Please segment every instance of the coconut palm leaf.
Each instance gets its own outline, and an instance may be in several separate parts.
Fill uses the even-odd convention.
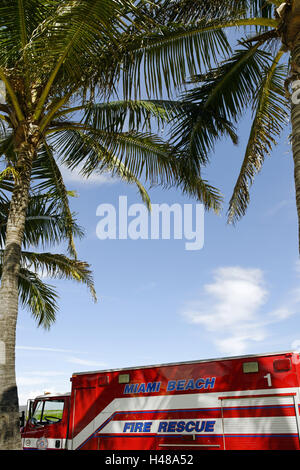
[[[16,158],[16,155],[14,151],[14,138],[13,133],[10,129],[6,129],[0,133],[0,156],[4,156],[6,161],[6,165],[10,165],[15,162]]]
[[[168,0],[164,4],[163,11],[156,12],[156,16],[160,14],[166,19],[166,18],[170,21],[190,21],[194,22],[203,19],[204,17],[208,20],[212,19],[221,18],[234,19],[242,17],[262,17],[271,18],[273,17],[274,7],[280,5],[281,1],[265,0],[215,0],[212,2],[208,2],[205,0]]]
[[[285,95],[284,84],[287,74],[287,68],[286,64],[278,64],[284,52],[280,51],[275,58],[271,67],[267,68],[263,71],[261,83],[253,103],[254,117],[252,124],[249,138],[242,166],[229,204],[228,217],[228,222],[234,222],[244,215],[248,206],[250,198],[249,189],[256,174],[260,171],[266,157],[277,143],[282,130],[288,121],[288,115],[289,107]]]
[[[87,286],[94,300],[97,299],[93,281],[93,277],[89,265],[85,262],[75,259],[71,259],[63,254],[43,253],[39,253],[24,251],[22,251],[21,260],[22,264],[34,272],[39,274],[42,277],[46,276],[48,278],[70,280],[74,280]]]
[[[37,326],[49,329],[56,319],[59,308],[58,303],[59,297],[55,288],[41,278],[45,275],[50,279],[62,279],[71,280],[87,286],[95,302],[96,296],[91,272],[87,263],[76,260],[70,259],[62,254],[22,252],[22,264],[19,275],[19,294],[20,302],[23,308],[29,310],[37,324]],[[2,273],[2,263],[0,262],[0,276]],[[0,252],[0,260],[2,256],[2,252]]]
[[[61,131],[61,135],[57,137],[53,146],[58,146],[63,163],[72,169],[81,165],[81,172],[86,175],[96,170],[101,171],[110,170],[113,176],[120,174],[120,163],[124,165],[131,181],[143,179],[150,185],[159,185],[165,188],[175,187],[180,188],[186,194],[199,197],[202,201],[200,189],[205,187],[195,164],[191,173],[189,156],[185,157],[183,153],[176,153],[176,149],[163,142],[159,137],[149,133],[130,132],[126,133],[107,132],[85,127],[85,133],[77,128]],[[213,209],[219,208],[220,193],[217,197],[218,192],[215,188],[211,193],[210,199],[205,196],[206,200],[214,200]],[[111,164],[118,161],[115,167]]]
[[[213,150],[216,142],[223,136],[228,136],[236,145],[237,139],[233,123],[238,121],[257,89],[261,81],[261,70],[270,63],[270,56],[267,52],[259,50],[258,46],[246,45],[234,52],[232,57],[216,68],[204,75],[197,75],[190,80],[189,85],[197,85],[189,91],[183,94],[181,102],[184,111],[181,116],[177,116],[172,132],[172,140],[178,148],[189,154],[192,159],[204,165],[208,163],[210,154]]]
[[[69,197],[75,195],[66,189],[61,172],[57,164],[51,147],[50,147],[45,140],[33,165],[32,174],[32,182],[38,181],[37,185],[33,185],[33,191],[39,193],[44,193],[48,195],[48,197],[54,200],[59,212],[63,218],[65,230],[68,242],[68,250],[71,255],[77,257],[76,251],[73,234],[74,234],[74,219],[69,206]]]
[[[47,195],[38,195],[30,199],[26,220],[19,278],[19,296],[21,305],[29,310],[37,322],[38,325],[48,329],[55,320],[58,309],[58,296],[55,289],[43,280],[45,276],[50,279],[62,279],[71,280],[87,286],[94,300],[96,301],[96,295],[90,266],[85,262],[61,254],[26,251],[26,247],[37,247],[58,244],[69,237],[69,232],[64,221],[65,215],[56,202]],[[0,246],[4,246],[5,238],[5,229],[9,208],[9,198],[0,198]],[[73,218],[72,230],[74,237],[83,235],[82,231]],[[3,249],[0,249],[0,276],[2,275]]]
[[[199,70],[204,71],[217,61],[218,56],[228,55],[231,50],[229,43],[224,32],[219,28],[203,20],[195,24],[179,24],[173,23],[166,26],[161,26],[159,31],[155,31],[143,37],[137,36],[127,47],[127,53],[123,61],[122,72],[123,92],[125,98],[131,98],[134,90],[133,98],[137,99],[143,91],[139,84],[143,83],[147,96],[162,96],[163,89],[172,96],[172,90],[183,83],[186,77],[195,74]],[[143,79],[137,80],[142,75]]]
[[[190,80],[189,84],[194,85],[200,82],[200,86],[194,88],[185,94],[184,101],[194,103],[203,103],[205,109],[212,109],[217,110],[220,114],[236,121],[244,110],[248,107],[249,100],[257,89],[260,80],[262,68],[269,66],[272,61],[272,56],[268,53],[259,49],[260,44],[250,45],[246,44],[236,50],[232,56],[218,67],[212,70],[205,75],[197,75]]]
[[[29,246],[40,247],[53,246],[60,244],[64,241],[68,241],[70,229],[72,230],[72,236],[81,239],[84,234],[82,228],[77,224],[74,214],[70,214],[71,219],[68,218],[68,224],[66,223],[64,211],[61,208],[61,203],[45,194],[43,195],[36,195],[31,197],[29,202],[25,224],[23,247],[28,248]],[[4,194],[0,200],[0,246],[4,246],[6,231],[6,224],[9,212],[10,202],[8,195]],[[0,187],[3,186],[1,182]]]
[[[37,274],[27,269],[21,267],[19,275],[19,297],[22,307],[29,310],[38,325],[48,330],[55,321],[58,310],[58,306],[57,302],[58,296],[54,288],[41,280]]]
[[[82,122],[86,125],[96,129],[101,129],[113,132],[121,132],[127,125],[128,131],[141,130],[151,131],[151,128],[155,126],[155,129],[159,129],[169,122],[174,113],[177,106],[177,101],[155,100],[119,100],[97,103],[88,103],[82,111],[84,112]],[[64,126],[63,122],[59,125]]]
[[[120,30],[124,28],[122,16],[126,15],[127,8],[126,1],[112,0],[85,0],[81,2],[71,2],[58,3],[55,11],[39,25],[32,38],[27,49],[28,54],[33,49],[38,68],[44,62],[50,73],[37,104],[35,118],[39,118],[43,106],[52,92],[51,87],[57,79],[60,87],[64,88],[66,76],[67,83],[74,82],[76,88],[84,82],[85,77],[89,76],[89,84],[91,84],[91,69],[93,62],[108,43],[118,51]],[[110,46],[110,54],[114,56],[113,50]],[[105,72],[103,68],[101,73]]]
[[[183,114],[176,116],[172,133],[172,142],[189,154],[195,161],[199,158],[201,165],[207,165],[215,143],[222,136],[229,136],[236,144],[237,138],[235,127],[248,108],[252,108],[253,120],[249,138],[240,172],[229,204],[228,221],[235,222],[245,214],[249,201],[249,188],[255,176],[260,170],[266,157],[277,142],[281,132],[288,120],[289,107],[286,98],[288,84],[287,80],[289,67],[287,63],[280,63],[287,43],[281,48],[282,26],[276,8],[282,3],[275,0],[242,0],[207,3],[199,0],[192,5],[188,0],[177,1],[167,3],[166,17],[173,14],[173,19],[182,20],[186,18],[190,8],[193,21],[198,21],[202,14],[217,28],[227,28],[234,25],[238,28],[242,27],[239,46],[229,58],[210,69],[208,73],[192,77],[188,83],[192,88],[181,96]],[[222,128],[222,118],[224,123]]]
[[[23,50],[35,30],[44,19],[53,9],[56,2],[40,0],[2,0],[0,7],[0,41],[1,45],[0,54],[0,62],[3,66],[8,67],[17,60],[21,59]]]
[[[38,196],[34,196],[30,199],[25,224],[24,247],[33,246],[40,247],[53,246],[59,244],[64,240],[69,247],[70,231],[72,232],[72,240],[75,237],[81,239],[84,235],[84,231],[77,223],[75,219],[75,214],[71,213],[65,214],[65,211],[61,207],[60,201],[53,200],[47,195],[42,195]]]

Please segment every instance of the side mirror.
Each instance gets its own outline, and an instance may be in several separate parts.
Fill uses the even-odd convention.
[[[19,420],[20,428],[23,428],[25,425],[25,411],[22,411],[20,415]]]

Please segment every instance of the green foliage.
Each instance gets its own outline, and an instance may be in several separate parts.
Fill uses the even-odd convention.
[[[158,0],[154,2],[120,0],[2,0],[0,7],[0,78],[6,87],[6,104],[0,104],[0,154],[2,161],[0,177],[0,243],[4,249],[6,224],[9,208],[9,197],[18,178],[19,150],[26,140],[23,127],[26,122],[36,129],[39,138],[35,150],[20,272],[20,299],[45,326],[55,318],[56,293],[36,274],[44,268],[50,276],[77,280],[86,284],[94,295],[91,274],[87,265],[77,260],[74,238],[83,236],[68,205],[71,194],[65,186],[61,171],[63,164],[72,170],[80,168],[84,176],[106,172],[136,186],[143,201],[151,209],[149,194],[141,180],[150,186],[174,187],[204,203],[207,209],[220,210],[223,196],[202,177],[202,167],[207,164],[218,140],[224,136],[238,143],[236,125],[250,103],[253,107],[253,124],[240,175],[230,204],[229,217],[233,221],[244,213],[249,200],[248,185],[262,165],[265,155],[276,142],[286,118],[286,106],[283,91],[283,84],[286,68],[279,62],[278,47],[269,48],[268,36],[259,36],[270,31],[272,39],[279,21],[273,17],[277,1],[261,0],[229,0],[209,2],[202,0]],[[35,253],[30,248],[56,244],[61,240],[66,241],[69,256]],[[228,28],[241,28],[241,42],[233,53],[227,36]],[[171,95],[184,83],[188,89],[176,101]],[[156,133],[163,129],[171,131],[167,140]],[[124,97],[116,97],[120,91]]]
[[[175,22],[161,14],[164,2],[160,1],[153,5],[143,1],[132,3],[126,0],[12,1],[4,0],[0,6],[0,77],[6,85],[7,104],[2,106],[4,126],[1,138],[1,151],[7,166],[12,166],[17,159],[15,148],[19,138],[18,125],[32,115],[41,135],[33,167],[32,190],[48,191],[59,200],[68,227],[71,220],[60,165],[64,164],[73,169],[81,167],[83,175],[88,176],[93,172],[107,171],[127,182],[135,184],[144,202],[150,207],[149,196],[141,180],[150,185],[161,185],[165,188],[175,187],[205,203],[208,208],[219,210],[220,195],[215,188],[210,188],[201,177],[199,166],[194,160],[189,162],[189,155],[152,132],[152,127],[159,128],[173,116],[177,106],[174,102],[160,99],[164,89],[171,96],[173,88],[179,86],[187,75],[206,70],[216,62],[219,55],[229,54],[230,47],[224,31],[214,24],[201,20],[187,24]],[[69,234],[69,253],[76,254],[70,227]],[[116,89],[123,90],[124,99],[111,99]],[[142,99],[136,99],[142,92],[147,96]],[[155,101],[149,95],[156,95]]]
[[[86,286],[89,290],[94,300],[97,300],[90,266],[85,262],[61,254],[29,251],[33,248],[38,249],[60,245],[69,238],[70,228],[73,237],[83,237],[83,231],[77,224],[73,214],[67,217],[67,224],[64,211],[59,202],[48,195],[37,195],[30,198],[26,220],[19,278],[19,297],[21,305],[29,310],[39,326],[48,329],[55,320],[58,309],[58,296],[55,288],[44,280],[47,279],[63,279],[75,281]],[[0,277],[2,273],[2,269],[6,229],[6,224],[9,208],[9,199],[6,195],[0,198]]]
[[[201,0],[192,3],[188,0],[169,2],[165,17],[184,21],[191,11],[193,21],[203,20],[203,14],[208,23],[228,34],[228,28],[234,28],[239,40],[234,51],[205,73],[192,76],[187,83],[189,89],[183,92],[180,99],[181,110],[173,119],[174,124],[171,135],[171,141],[182,151],[195,161],[199,161],[201,166],[207,165],[218,141],[223,137],[229,137],[235,145],[238,141],[238,127],[240,119],[248,112],[252,112],[253,119],[249,137],[239,175],[228,207],[228,222],[235,222],[245,214],[250,200],[249,188],[253,182],[255,175],[260,171],[264,161],[278,141],[284,126],[288,123],[289,105],[286,95],[285,82],[288,77],[289,67],[281,47],[280,36],[276,29],[280,22],[275,17],[275,9],[280,2],[270,0],[233,0],[217,1],[209,3]]]
[[[253,181],[255,176],[261,169],[266,156],[269,155],[273,147],[277,142],[284,127],[288,121],[288,108],[285,95],[284,84],[287,74],[287,68],[286,64],[277,65],[282,55],[281,51],[275,58],[273,64],[269,67],[265,67],[262,71],[260,83],[253,101],[253,113],[254,117],[251,128],[249,138],[240,172],[229,204],[228,219],[230,222],[234,222],[244,215],[250,200],[249,190],[249,186]]]

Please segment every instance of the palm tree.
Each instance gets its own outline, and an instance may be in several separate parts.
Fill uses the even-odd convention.
[[[23,242],[18,279],[19,302],[23,308],[29,311],[38,325],[48,330],[56,319],[58,308],[58,294],[53,286],[45,282],[44,277],[48,279],[62,279],[71,280],[86,285],[90,291],[93,299],[97,300],[91,271],[88,264],[73,257],[46,251],[46,247],[61,244],[66,241],[69,245],[69,236],[82,238],[84,234],[82,230],[75,221],[72,213],[66,221],[64,210],[59,201],[47,194],[30,196],[25,222]],[[10,202],[5,191],[1,191],[0,206],[0,277],[2,273],[3,258],[5,239],[6,226],[9,212]],[[9,388],[2,400],[2,406],[18,408],[18,398],[15,388]],[[10,434],[13,430],[18,433],[15,439],[19,438],[18,428],[9,427],[2,419],[1,423],[0,442],[2,447],[6,447],[6,440],[10,440]],[[10,188],[8,183],[0,185],[1,190]],[[14,419],[18,424],[18,412]],[[9,332],[12,336],[15,332]]]
[[[74,255],[75,251],[70,228],[70,213],[60,168],[62,162],[71,169],[80,166],[85,176],[94,171],[108,171],[130,183],[136,184],[145,203],[150,207],[149,196],[140,181],[141,177],[150,185],[157,184],[167,187],[177,187],[185,193],[203,202],[207,208],[219,209],[221,200],[219,192],[201,178],[199,161],[181,153],[141,124],[152,118],[163,119],[172,109],[165,103],[158,102],[164,89],[170,97],[172,88],[180,83],[186,75],[207,69],[218,55],[228,50],[228,42],[222,30],[214,28],[204,22],[188,26],[171,22],[160,13],[161,0],[156,4],[145,1],[113,0],[0,0],[0,83],[3,96],[0,106],[0,154],[4,166],[0,177],[3,185],[11,177],[14,181],[6,228],[0,294],[0,410],[1,422],[7,431],[6,446],[12,448],[20,446],[14,430],[16,406],[7,406],[8,390],[15,390],[14,364],[15,332],[18,310],[21,253],[27,211],[32,191],[48,191],[60,201],[69,233],[69,251]],[[153,103],[150,99],[151,93],[158,99]],[[139,99],[144,90],[147,100]],[[118,95],[122,91],[122,100]]]
[[[211,27],[220,29],[227,34],[232,33],[235,43],[234,50],[206,72],[193,75],[186,82],[187,89],[180,96],[181,113],[177,113],[171,132],[171,140],[178,148],[201,160],[203,166],[208,164],[217,140],[225,135],[237,143],[236,128],[241,118],[249,109],[252,113],[252,122],[241,168],[228,207],[228,223],[235,223],[245,214],[250,200],[249,189],[255,177],[261,169],[266,157],[277,143],[284,128],[291,122],[291,139],[294,164],[294,176],[298,217],[299,251],[300,247],[300,117],[299,109],[300,67],[300,0],[289,0],[281,4],[281,0],[215,0],[214,2],[182,0],[173,0],[163,13],[176,21],[184,21],[187,17],[195,23],[202,22],[204,16]],[[222,120],[226,120],[229,128],[222,126]]]

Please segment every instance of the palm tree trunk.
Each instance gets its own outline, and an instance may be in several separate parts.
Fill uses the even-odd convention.
[[[300,87],[300,80],[299,82],[300,74],[296,71],[300,69],[300,35],[298,35],[291,52],[292,74],[293,86],[293,90],[291,106],[292,139],[292,148],[294,164],[294,177],[296,196],[296,204],[298,216],[298,238],[299,254],[300,252],[300,99],[299,101],[300,93],[299,89]]]
[[[18,280],[20,265],[20,259],[26,214],[29,198],[29,193],[32,163],[34,155],[34,149],[25,149],[18,154],[18,161],[16,167],[18,174],[12,196],[6,232],[6,237],[0,293],[0,450],[7,449],[21,449],[21,439],[19,429],[19,410],[15,371],[15,353],[16,329],[18,310]]]

